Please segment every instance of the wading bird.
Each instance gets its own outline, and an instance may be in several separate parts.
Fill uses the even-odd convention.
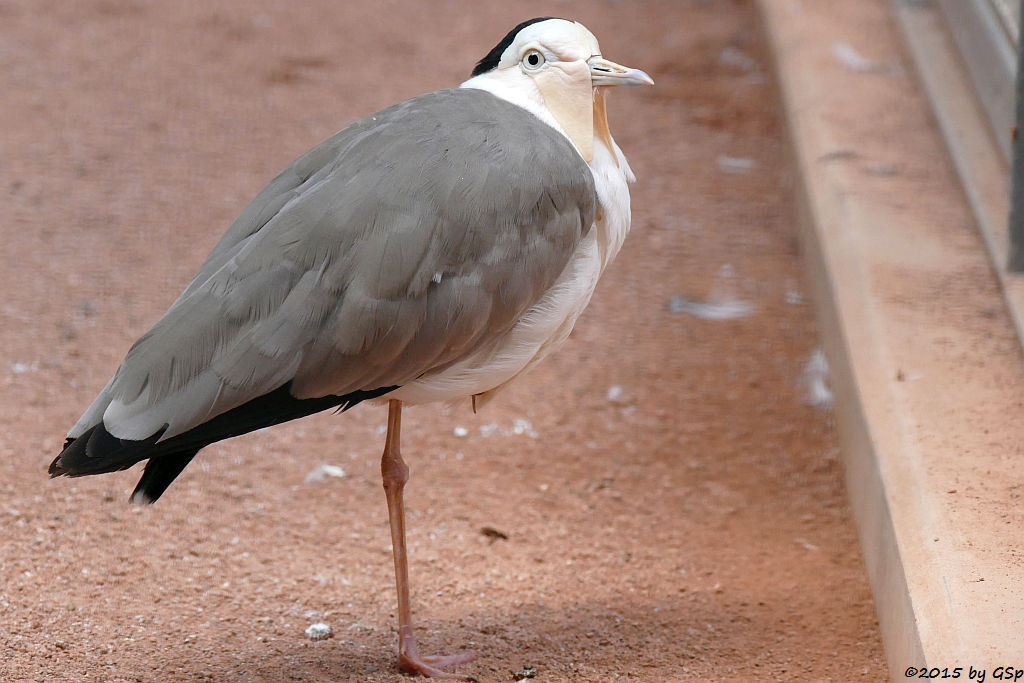
[[[443,669],[470,661],[473,655],[420,656],[413,633],[406,560],[403,494],[409,471],[399,452],[402,405],[471,398],[475,407],[564,342],[592,294],[601,273],[618,251],[631,224],[628,184],[635,178],[608,128],[604,98],[611,87],[654,83],[646,73],[604,59],[595,37],[581,23],[542,17],[519,24],[484,57],[461,86],[416,97],[359,120],[308,152],[279,174],[242,212],[165,315],[131,347],[118,371],[70,431],[63,450],[50,465],[50,476],[79,476],[111,472],[147,461],[131,501],[144,504],[156,501],[202,447],[224,439],[328,409],[346,410],[370,398],[388,402],[388,426],[381,466],[393,543],[398,601],[399,664],[404,671],[437,677],[456,677]]]

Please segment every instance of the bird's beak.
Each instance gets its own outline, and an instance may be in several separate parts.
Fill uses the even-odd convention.
[[[593,86],[643,85],[644,84],[653,85],[654,81],[648,74],[641,70],[623,66],[599,56],[593,56],[587,60],[590,70]]]

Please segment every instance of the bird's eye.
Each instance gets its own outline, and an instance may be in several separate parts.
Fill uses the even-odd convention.
[[[529,70],[535,70],[541,67],[545,62],[545,57],[539,50],[530,50],[523,56],[522,63],[525,68]]]

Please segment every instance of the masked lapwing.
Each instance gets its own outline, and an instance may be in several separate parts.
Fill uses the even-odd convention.
[[[388,403],[387,432],[381,466],[392,536],[398,598],[399,661],[403,671],[438,677],[456,677],[443,669],[472,660],[472,655],[420,656],[413,636],[406,557],[403,494],[409,471],[399,452],[402,404],[468,399],[477,407],[564,342],[590,298],[602,272],[619,250],[630,226],[630,167],[609,132],[604,97],[612,87],[654,83],[646,73],[604,59],[595,36],[578,22],[540,17],[515,26],[478,64],[460,88],[435,91],[389,107],[351,125],[306,153],[272,180],[234,222],[167,313],[131,347],[119,369],[68,434],[64,449],[48,468],[51,476],[80,476],[117,471],[147,460],[131,501],[154,503],[202,448],[217,441],[328,409],[346,410],[369,399]]]

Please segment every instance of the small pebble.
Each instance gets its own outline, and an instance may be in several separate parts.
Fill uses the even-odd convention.
[[[321,464],[309,473],[304,480],[306,484],[322,481],[329,477],[340,478],[346,477],[346,472],[342,467],[334,465],[325,464]]]
[[[480,529],[482,534],[490,539],[492,543],[497,540],[508,540],[509,536],[504,532],[489,526],[485,526]]]
[[[512,433],[517,435],[524,434],[531,438],[538,438],[538,433],[533,428],[532,424],[529,420],[518,418],[513,421]]]
[[[311,624],[311,625],[305,629],[306,636],[313,640],[321,640],[329,638],[333,635],[330,625],[320,622]]]

